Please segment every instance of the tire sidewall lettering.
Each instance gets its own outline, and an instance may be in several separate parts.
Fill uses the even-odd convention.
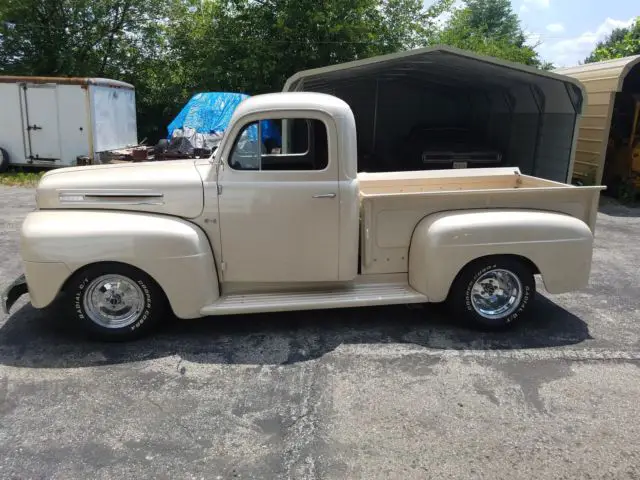
[[[519,306],[517,310],[504,320],[508,323],[512,322],[512,321],[517,319],[527,306],[530,298],[530,288],[527,284],[523,288],[523,295]]]
[[[489,265],[483,268],[476,272],[468,283],[465,292],[465,308],[470,312],[476,312],[472,305],[471,300],[471,293],[473,286],[478,278],[488,271],[497,268],[497,264],[492,264],[494,265]]]
[[[143,291],[145,303],[145,308],[139,319],[133,324],[129,326],[129,330],[133,331],[141,327],[146,321],[151,313],[151,295],[149,290],[147,286],[143,280],[137,280],[137,284],[140,286]]]

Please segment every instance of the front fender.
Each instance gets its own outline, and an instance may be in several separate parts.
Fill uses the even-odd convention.
[[[545,289],[551,293],[559,293],[577,290],[587,286],[590,272],[593,246],[593,235],[586,223],[567,215],[548,212],[524,210],[495,210],[483,209],[440,213],[427,216],[418,223],[411,240],[409,259],[409,282],[412,287],[425,295],[433,302],[444,301],[455,278],[464,266],[475,259],[491,255],[516,255],[526,258],[535,265],[543,280]]]
[[[98,262],[109,261],[126,263],[145,271],[158,283],[167,296],[175,315],[181,318],[194,318],[200,316],[200,308],[214,302],[219,296],[219,286],[215,263],[209,242],[205,234],[198,226],[178,218],[152,214],[108,211],[68,211],[42,210],[28,214],[21,228],[21,255],[24,262],[26,278],[32,303],[38,309],[50,304],[69,277],[82,267]]]

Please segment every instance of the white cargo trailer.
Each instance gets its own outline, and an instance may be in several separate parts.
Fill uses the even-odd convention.
[[[0,172],[11,166],[56,167],[100,163],[100,152],[134,146],[138,143],[134,88],[131,84],[109,79],[91,78],[35,77],[0,76]]]

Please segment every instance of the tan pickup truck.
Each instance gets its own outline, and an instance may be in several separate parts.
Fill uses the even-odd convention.
[[[37,210],[28,214],[21,230],[21,253],[25,274],[4,292],[3,305],[6,311],[27,290],[34,307],[44,308],[60,295],[75,323],[103,339],[130,339],[148,332],[169,312],[182,319],[231,314],[448,301],[456,315],[481,328],[504,328],[527,315],[535,292],[534,275],[539,274],[550,294],[572,291],[587,286],[591,265],[594,227],[600,187],[578,187],[521,174],[517,168],[500,168],[380,173],[356,173],[356,127],[350,107],[339,98],[319,93],[277,93],[249,98],[237,108],[220,147],[211,159],[66,168],[46,173],[37,188]],[[274,148],[259,142],[262,120],[274,120],[282,129],[282,147]]]

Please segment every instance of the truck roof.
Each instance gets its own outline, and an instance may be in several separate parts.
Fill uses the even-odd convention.
[[[322,93],[308,92],[280,92],[258,95],[248,98],[239,104],[234,113],[234,117],[244,116],[249,114],[268,111],[273,112],[278,111],[289,110],[310,109],[323,111],[332,116],[338,116],[351,111],[349,105],[344,101],[334,96]]]
[[[116,80],[103,78],[81,77],[69,77],[37,76],[8,76],[0,76],[0,83],[19,83],[42,84],[49,84],[82,85],[87,85],[106,86],[115,88],[134,89],[134,86],[128,83]]]

